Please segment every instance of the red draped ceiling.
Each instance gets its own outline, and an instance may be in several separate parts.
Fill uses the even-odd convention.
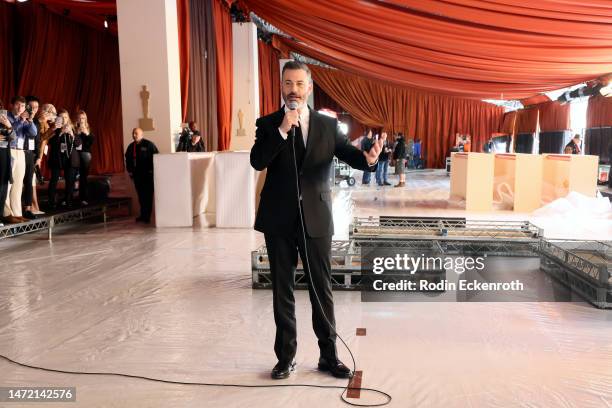
[[[349,72],[402,85],[467,97],[517,99],[579,83],[612,71],[612,0],[540,0],[532,2],[521,0],[389,0],[385,2],[366,0],[351,2],[340,0],[315,1],[311,0],[241,0],[254,12],[299,41],[281,40],[290,48]]]
[[[456,132],[467,133],[472,136],[473,151],[477,151],[492,134],[498,132],[503,119],[504,109],[484,102],[431,93],[413,89],[388,85],[377,81],[373,81],[337,70],[327,69],[316,66],[310,66],[314,81],[333,99],[337,102],[359,122],[369,127],[378,128],[393,132],[402,132],[409,138],[421,138],[428,167],[443,167],[450,148],[454,145]]]

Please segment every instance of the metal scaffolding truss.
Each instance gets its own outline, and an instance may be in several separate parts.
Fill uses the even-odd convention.
[[[594,241],[569,241],[543,240],[540,247],[541,255],[548,257],[562,264],[568,268],[572,268],[584,275],[592,279],[594,283],[599,283],[605,285],[612,285],[611,265],[612,255],[612,246],[610,242]]]
[[[131,198],[111,198],[101,203],[91,205],[47,216],[41,217],[27,222],[7,225],[0,228],[0,239],[8,238],[35,232],[48,230],[48,239],[52,241],[52,236],[54,227],[61,225],[98,217],[102,217],[104,223],[106,223],[107,217],[107,213],[111,210],[127,209],[129,214]]]
[[[495,240],[533,242],[542,236],[543,230],[526,221],[502,221],[480,220],[467,220],[463,218],[427,218],[378,216],[379,217],[355,217],[350,227],[350,238],[355,239],[361,239],[374,238],[378,240],[411,239],[422,239],[433,238],[441,240],[468,240],[472,241],[481,240],[486,241]]]
[[[360,251],[356,250],[350,241],[337,240],[339,241],[332,241],[331,260],[332,270],[360,271],[361,263]],[[269,270],[270,266],[269,263],[267,250],[265,244],[251,253],[252,268],[254,270],[258,269]],[[304,270],[300,259],[296,270]]]

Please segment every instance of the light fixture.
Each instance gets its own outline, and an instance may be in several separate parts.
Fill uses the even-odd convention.
[[[17,2],[22,3],[29,1],[27,0],[17,0]]]
[[[107,29],[108,29],[108,21],[106,18],[104,21],[104,28]]]

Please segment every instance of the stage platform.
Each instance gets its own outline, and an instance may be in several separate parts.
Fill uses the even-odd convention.
[[[97,218],[101,218],[102,223],[106,223],[109,212],[125,210],[129,216],[131,205],[131,198],[111,198],[84,206],[74,207],[55,210],[39,216],[35,219],[27,222],[12,224],[8,224],[0,228],[0,239],[15,237],[21,235],[43,231],[48,231],[48,240],[52,240],[54,228],[63,225]]]

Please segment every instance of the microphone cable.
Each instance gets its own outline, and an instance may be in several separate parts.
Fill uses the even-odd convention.
[[[361,387],[351,387],[350,381],[356,370],[356,362],[352,351],[325,314],[322,304],[316,290],[313,284],[313,291],[319,307],[323,316],[335,335],[339,338],[349,353],[351,357],[353,365],[353,370],[346,386],[323,385],[311,384],[246,384],[191,382],[162,379],[152,377],[111,372],[99,372],[75,371],[42,367],[21,362],[0,354],[0,358],[7,361],[12,364],[26,368],[47,372],[74,375],[106,376],[119,377],[142,380],[159,383],[193,386],[197,386],[239,388],[298,388],[339,389],[343,390],[340,396],[341,400],[348,405],[362,407],[376,407],[388,405],[392,399],[391,395],[378,389]],[[292,151],[296,182],[297,199],[304,246],[305,260],[305,272],[310,273],[310,269],[308,253],[300,195],[299,181],[295,151],[295,131],[293,127],[291,130],[292,138]],[[349,401],[344,397],[348,390],[369,391],[386,397],[386,401],[381,403],[369,404],[361,404]]]

